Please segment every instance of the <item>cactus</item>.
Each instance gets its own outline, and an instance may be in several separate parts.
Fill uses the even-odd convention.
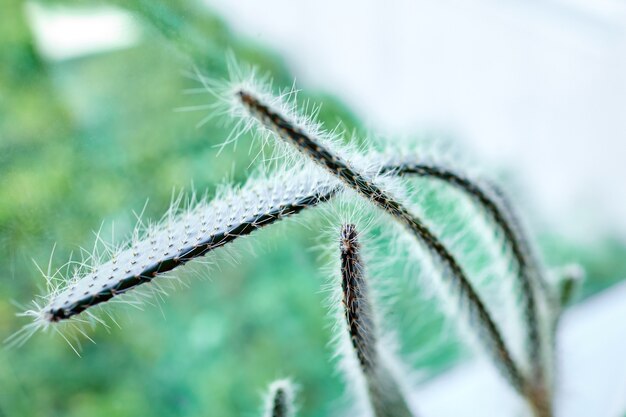
[[[251,130],[267,142],[277,139],[279,155],[287,160],[279,168],[253,178],[239,189],[227,187],[212,200],[202,200],[186,210],[171,209],[160,223],[136,231],[130,242],[80,265],[69,278],[56,285],[50,277],[50,292],[23,314],[34,320],[11,338],[13,343],[22,343],[38,329],[55,329],[62,323],[79,323],[86,320],[102,321],[91,312],[99,306],[121,295],[137,293],[136,289],[167,275],[177,268],[267,226],[333,199],[344,192],[358,195],[361,202],[378,208],[420,243],[433,258],[440,274],[445,296],[452,295],[464,313],[462,317],[508,383],[525,399],[536,417],[552,417],[552,391],[547,379],[558,313],[548,310],[550,318],[542,314],[541,305],[568,301],[573,279],[567,279],[556,297],[544,277],[543,270],[516,214],[502,191],[495,186],[473,179],[457,170],[434,162],[371,152],[364,154],[341,147],[310,115],[298,113],[296,103],[284,100],[295,96],[293,89],[278,98],[255,87],[254,79],[239,76],[239,80],[224,87],[196,73],[196,78],[219,100],[206,108],[214,110],[202,123],[221,112],[229,114],[236,124],[226,143],[236,140],[242,133]],[[526,354],[531,370],[526,370],[513,355],[490,309],[455,256],[423,220],[399,197],[397,176],[417,176],[439,181],[459,189],[481,208],[492,226],[501,231],[515,266],[515,277],[521,290],[524,325],[526,330]],[[344,316],[351,342],[365,386],[370,407],[376,417],[413,416],[396,374],[385,364],[388,357],[375,329],[376,316],[368,290],[355,227],[349,224],[342,227],[341,242]],[[266,416],[293,416],[291,384],[283,381],[272,385]],[[550,329],[552,334],[544,335],[543,329]]]

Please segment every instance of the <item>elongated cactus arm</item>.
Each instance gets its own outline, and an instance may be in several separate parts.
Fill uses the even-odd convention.
[[[185,215],[149,232],[143,239],[133,242],[129,248],[114,254],[110,260],[100,265],[94,266],[92,271],[78,276],[64,288],[49,296],[49,301],[42,310],[40,319],[46,322],[56,322],[68,319],[85,310],[151,281],[156,277],[253,232],[329,199],[339,190],[339,186],[331,181],[315,179],[311,176],[293,174],[286,177],[280,177],[254,184],[254,186],[235,193],[227,199],[220,199],[207,203],[201,203]]]
[[[352,347],[357,358],[360,370],[366,384],[369,403],[375,417],[413,417],[400,386],[396,379],[384,362],[384,357],[380,354],[380,350],[374,315],[360,253],[360,245],[355,225],[350,224],[342,226],[340,238],[342,298],[344,309],[344,315]]]
[[[365,280],[356,227],[350,223],[342,227],[340,238],[341,269],[342,300],[344,307],[344,313],[347,324],[351,342],[363,372],[368,372],[376,366],[377,357],[376,346],[376,337],[374,331],[374,321],[372,309]]]

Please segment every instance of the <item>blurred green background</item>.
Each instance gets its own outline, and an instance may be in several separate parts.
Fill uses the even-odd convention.
[[[141,31],[141,41],[132,47],[60,60],[46,59],[37,48],[23,1],[3,0],[0,23],[0,338],[4,339],[25,324],[13,302],[25,303],[41,292],[44,283],[32,260],[45,267],[56,242],[52,265],[58,267],[82,247],[91,247],[94,229],[114,223],[117,236],[127,236],[135,222],[133,211],[141,212],[148,197],[145,218],[158,219],[168,207],[173,189],[213,190],[226,176],[239,183],[245,180],[250,159],[247,146],[227,147],[219,156],[217,147],[230,132],[221,122],[195,128],[205,113],[175,112],[175,108],[203,103],[207,97],[185,95],[182,91],[198,85],[181,74],[196,65],[213,78],[227,77],[225,57],[230,50],[241,61],[255,64],[272,75],[278,86],[290,86],[292,78],[280,58],[265,47],[237,37],[225,24],[197,3],[121,1],[116,4],[132,13]],[[157,307],[147,305],[144,312],[123,306],[112,307],[122,328],[97,328],[89,334],[98,344],[84,340],[80,359],[60,337],[38,334],[20,349],[0,349],[0,416],[218,416],[258,415],[260,393],[274,377],[293,376],[302,388],[299,398],[302,416],[324,416],[337,405],[344,387],[332,361],[331,324],[324,301],[322,261],[309,248],[318,242],[315,231],[291,222],[264,233],[264,240],[250,239],[253,250],[240,249],[234,265],[222,262],[200,281],[187,271],[189,288],[180,288]],[[589,274],[583,292],[586,297],[614,283],[617,277],[626,276],[626,249],[610,236],[593,248],[574,246],[548,231],[539,237],[545,257],[551,266],[575,260],[584,266]],[[439,338],[440,321],[433,312],[432,325],[401,334],[407,362],[430,376],[450,366],[463,350],[450,340],[420,355],[411,355],[412,346]],[[362,127],[349,110],[330,95],[308,92],[303,96],[324,104],[319,118],[333,127],[340,119],[350,131]],[[74,1],[45,2],[46,7],[93,7],[102,3]],[[410,299],[399,302],[399,310],[412,308]]]

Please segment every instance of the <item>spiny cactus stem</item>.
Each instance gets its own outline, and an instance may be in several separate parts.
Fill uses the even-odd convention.
[[[536,290],[533,284],[533,279],[537,279],[539,283],[539,290],[545,290],[538,267],[534,261],[526,240],[521,233],[521,227],[515,227],[515,216],[505,214],[505,210],[511,213],[509,206],[501,207],[496,200],[490,194],[494,191],[482,187],[477,183],[450,169],[432,164],[410,162],[397,164],[394,171],[397,175],[408,174],[435,178],[462,190],[486,210],[488,214],[502,231],[506,242],[510,247],[518,269],[518,278],[523,297],[525,325],[526,329],[530,363],[534,377],[539,384],[543,383],[546,363],[543,357],[544,347],[544,341],[541,333],[538,307],[536,297]],[[500,200],[504,200],[504,193],[491,184],[490,189],[495,191]],[[390,165],[386,165],[381,168],[381,173],[389,172]]]
[[[357,171],[339,156],[332,153],[302,130],[291,123],[284,117],[261,102],[249,92],[241,90],[236,93],[244,106],[254,118],[284,141],[296,147],[299,151],[337,177],[345,184],[375,204],[404,226],[435,255],[450,272],[454,283],[458,288],[462,300],[467,302],[471,316],[477,319],[484,335],[478,339],[484,342],[495,363],[512,386],[522,395],[526,395],[524,389],[526,382],[518,366],[515,362],[496,324],[490,315],[485,305],[473,287],[454,257],[425,225],[402,205],[362,174]]]
[[[342,226],[340,236],[341,268],[341,277],[344,313],[352,346],[354,350],[367,386],[369,401],[375,417],[414,417],[405,399],[400,386],[395,377],[380,358],[374,315],[360,254],[360,245],[356,228],[352,223]]]
[[[349,329],[350,338],[363,372],[370,372],[375,366],[376,356],[374,327],[371,308],[369,301],[360,258],[360,245],[357,238],[357,232],[354,225],[349,224],[342,227],[340,241],[342,287],[345,316]]]
[[[117,280],[114,286],[103,289],[94,295],[88,294],[83,297],[79,297],[70,303],[58,303],[53,300],[50,309],[46,312],[47,318],[50,322],[57,322],[74,316],[91,307],[107,301],[116,296],[121,294],[142,284],[147,283],[157,276],[181,266],[191,260],[202,256],[256,230],[269,225],[281,219],[299,212],[308,207],[316,205],[331,198],[339,190],[336,188],[306,195],[292,204],[284,205],[263,213],[257,216],[235,224],[228,230],[210,236],[206,239],[180,251],[173,252],[171,256],[159,262],[153,264],[142,270],[140,274],[128,276]],[[68,295],[72,295],[71,287]]]

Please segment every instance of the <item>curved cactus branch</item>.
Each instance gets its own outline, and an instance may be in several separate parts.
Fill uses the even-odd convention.
[[[542,335],[536,294],[540,293],[549,298],[548,290],[542,275],[541,270],[531,250],[530,245],[512,209],[505,198],[504,192],[492,184],[483,186],[477,181],[473,181],[466,176],[452,169],[435,164],[411,161],[384,164],[380,173],[413,174],[423,177],[437,179],[461,190],[481,207],[503,233],[506,244],[510,247],[518,272],[517,276],[521,291],[530,364],[534,375],[538,383],[543,383],[544,373],[547,368],[546,361],[543,356],[545,351],[545,341]]]

